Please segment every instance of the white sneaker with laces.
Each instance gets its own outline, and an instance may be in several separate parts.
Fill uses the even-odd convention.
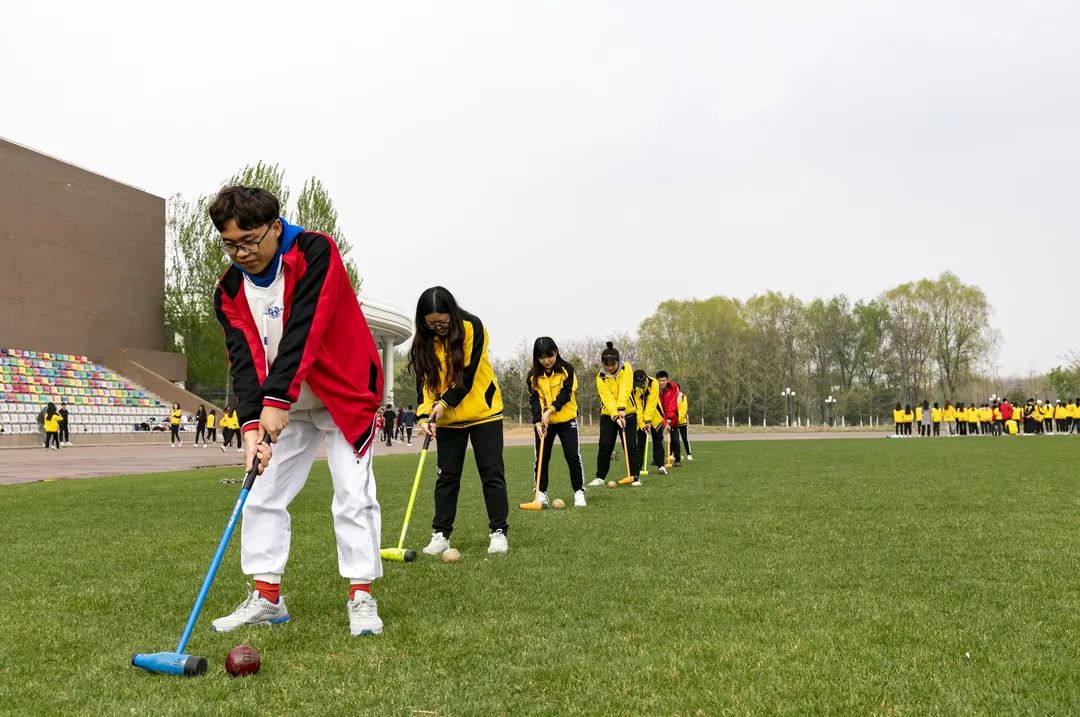
[[[381,634],[383,630],[383,623],[378,614],[376,600],[367,592],[357,590],[354,599],[348,601],[346,606],[349,619],[350,633],[355,636],[372,636]]]
[[[692,454],[688,454],[686,458],[687,460],[692,462],[693,460]]]
[[[544,505],[548,505],[548,498],[546,492],[538,492],[537,499],[538,502]]]
[[[228,632],[245,625],[272,625],[287,622],[290,618],[282,596],[276,604],[262,598],[258,591],[252,591],[248,598],[230,615],[214,620],[211,625],[211,629],[216,632]]]
[[[599,487],[605,485],[604,480],[600,478],[596,478],[587,484],[590,487]]]
[[[642,486],[642,482],[640,480],[636,480],[629,484],[633,487],[640,487]]]
[[[509,551],[508,542],[506,536],[501,529],[499,529],[490,534],[490,539],[488,551],[489,554],[505,554]]]
[[[448,538],[444,537],[443,532],[434,532],[428,545],[422,549],[422,552],[428,555],[439,555],[449,549],[450,545]]]
[[[657,472],[661,475],[667,475],[668,472],[664,466],[660,466],[659,468],[658,466]]]
[[[584,490],[579,490],[574,493],[574,507],[586,507],[586,502]]]

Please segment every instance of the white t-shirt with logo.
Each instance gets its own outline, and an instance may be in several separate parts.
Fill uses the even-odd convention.
[[[284,284],[283,265],[279,262],[278,271],[274,281],[266,288],[258,286],[245,276],[245,292],[250,310],[261,336],[266,359],[266,372],[268,376],[278,352],[283,332],[284,314]],[[312,391],[305,380],[301,385],[301,390],[297,400],[291,407],[296,410],[309,410],[322,407],[322,403]],[[286,396],[273,396],[279,400],[287,401]]]

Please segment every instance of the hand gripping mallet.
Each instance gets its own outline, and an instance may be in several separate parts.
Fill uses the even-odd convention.
[[[540,502],[539,498],[540,488],[540,482],[543,458],[543,449],[545,436],[540,439],[540,445],[537,451],[537,467],[535,479],[535,496],[533,502],[519,503],[519,508],[526,510],[541,511],[546,507],[545,503]]]
[[[624,428],[620,428],[620,436],[622,440],[622,444],[627,474],[627,477],[618,481],[618,485],[629,485],[636,481],[637,477],[632,476],[630,469],[629,458],[627,447],[625,426]]]
[[[256,455],[243,483],[240,493],[229,517],[225,530],[201,587],[177,648],[175,652],[140,653],[133,656],[130,664],[155,673],[182,676],[201,676],[207,669],[207,659],[203,657],[184,654],[186,646],[228,545],[249,493],[258,475],[259,459]],[[265,434],[263,441],[269,445],[271,441],[269,434]]]
[[[406,510],[397,548],[388,548],[380,550],[381,559],[402,562],[414,562],[417,556],[416,550],[405,550],[403,546],[408,526],[415,501],[431,439],[430,435],[425,435],[425,437]]]

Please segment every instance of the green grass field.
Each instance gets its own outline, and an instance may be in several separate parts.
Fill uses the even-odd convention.
[[[173,650],[239,487],[217,483],[236,471],[217,470],[0,487],[0,712],[14,714],[370,714],[374,715],[1075,714],[1080,708],[1077,660],[1080,512],[1075,471],[1080,443],[1061,439],[847,440],[697,444],[694,462],[667,477],[651,476],[644,489],[589,489],[589,508],[528,514],[515,506],[530,495],[531,449],[507,449],[512,507],[509,555],[488,560],[486,522],[475,471],[467,469],[454,544],[465,554],[461,563],[388,564],[376,591],[387,632],[377,638],[349,638],[344,611],[344,583],[337,575],[326,464],[319,464],[293,507],[292,561],[284,586],[293,622],[221,635],[208,631],[209,620],[234,608],[246,590],[234,538],[188,651],[210,657],[209,674],[195,679],[154,676],[128,666],[132,652]],[[386,546],[395,543],[416,458],[387,456],[376,463]],[[226,651],[245,640],[261,650],[263,670],[254,678],[232,679],[222,670]],[[434,469],[430,462],[408,542],[419,549],[428,537]],[[551,497],[571,498],[564,464],[555,462]],[[584,453],[588,474],[594,466],[594,447]]]

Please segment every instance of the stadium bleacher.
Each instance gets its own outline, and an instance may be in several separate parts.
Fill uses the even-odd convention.
[[[20,435],[38,433],[37,415],[50,400],[59,407],[62,401],[67,403],[70,416],[70,430],[73,435],[86,434],[133,432],[138,423],[159,421],[169,410],[162,400],[113,371],[91,361],[87,357],[0,348],[0,425],[6,434]]]

